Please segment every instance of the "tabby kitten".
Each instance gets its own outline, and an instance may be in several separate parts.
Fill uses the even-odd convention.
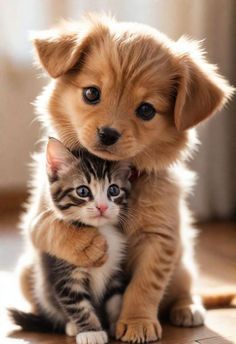
[[[37,307],[37,314],[28,314],[15,310],[10,311],[14,321],[24,329],[33,330],[64,330],[69,336],[76,336],[77,343],[103,344],[108,341],[107,334],[104,328],[109,327],[112,332],[118,317],[122,299],[122,294],[124,287],[124,277],[121,271],[126,245],[126,240],[120,225],[125,218],[127,211],[127,199],[130,187],[129,179],[130,169],[126,163],[105,161],[90,154],[86,151],[82,150],[73,154],[68,150],[56,139],[50,138],[47,147],[47,161],[49,206],[55,214],[55,217],[74,225],[75,230],[88,229],[92,226],[97,228],[106,239],[108,244],[108,260],[100,267],[84,268],[78,267],[58,258],[45,253],[40,254],[35,267],[35,274],[34,291]],[[101,314],[107,314],[107,319],[102,319]]]

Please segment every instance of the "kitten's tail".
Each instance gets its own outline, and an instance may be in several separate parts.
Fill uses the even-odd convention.
[[[16,309],[10,308],[12,309],[8,309],[8,312],[9,316],[14,323],[19,326],[24,330],[29,331],[43,332],[45,333],[49,332],[64,333],[64,329],[63,327],[52,322],[47,318],[44,315],[31,313],[24,312]]]
[[[204,306],[208,309],[215,308],[221,308],[236,304],[236,290],[226,289],[219,289],[215,290],[210,290],[209,292],[205,292],[201,295]]]

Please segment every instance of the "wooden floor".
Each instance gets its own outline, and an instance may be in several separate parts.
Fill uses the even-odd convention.
[[[66,344],[75,343],[75,339],[59,335],[42,334],[21,332],[14,327],[7,318],[5,308],[11,304],[15,307],[20,307],[24,306],[24,302],[20,296],[16,278],[13,272],[18,258],[23,250],[23,242],[16,228],[17,217],[15,212],[2,215],[0,221],[0,344]],[[200,275],[197,286],[205,292],[207,288],[236,287],[236,223],[212,223],[199,226],[201,229],[196,250],[200,268]],[[213,344],[236,343],[236,309],[232,307],[227,309],[209,310],[207,316],[206,326],[193,329],[176,328],[168,324],[164,325],[163,338],[159,343],[162,344],[191,344],[195,343],[208,344]]]

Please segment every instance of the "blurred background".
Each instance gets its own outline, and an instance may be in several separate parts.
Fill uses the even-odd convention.
[[[30,30],[46,29],[57,22],[61,17],[78,20],[85,11],[108,11],[121,21],[136,21],[151,25],[175,39],[184,34],[198,40],[203,40],[203,46],[207,50],[209,60],[218,65],[221,73],[229,80],[231,84],[236,85],[236,70],[235,66],[236,54],[236,0],[113,0],[109,1],[93,0],[12,0],[8,1],[0,0],[0,21],[1,25],[0,38],[0,208],[4,210],[16,206],[25,196],[27,180],[29,179],[29,170],[27,165],[30,161],[30,154],[35,150],[35,144],[40,136],[40,129],[35,118],[32,103],[42,88],[47,82],[46,78],[39,77],[39,73],[32,65],[32,48],[28,38]],[[235,216],[236,202],[236,96],[227,107],[208,122],[199,127],[198,132],[202,143],[190,167],[197,171],[199,178],[190,202],[197,219],[201,221],[212,219],[231,219]]]

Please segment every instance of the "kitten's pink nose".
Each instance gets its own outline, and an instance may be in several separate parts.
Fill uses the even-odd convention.
[[[105,204],[99,204],[101,205],[97,205],[96,207],[100,212],[102,215],[108,208],[109,207]]]

